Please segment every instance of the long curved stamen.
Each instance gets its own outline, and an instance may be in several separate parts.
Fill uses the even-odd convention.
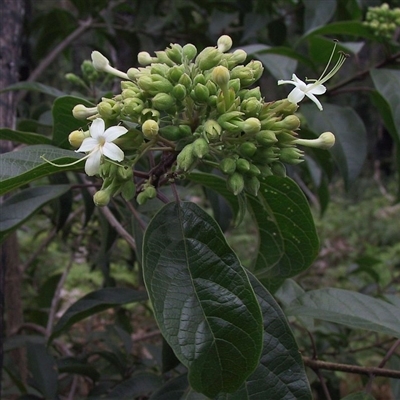
[[[72,166],[77,164],[82,161],[86,160],[90,155],[90,153],[85,156],[81,158],[76,161],[71,163],[65,164],[60,165],[53,162],[47,159],[46,159],[44,155],[41,155],[40,158],[44,160],[47,163],[53,166],[60,168]]]

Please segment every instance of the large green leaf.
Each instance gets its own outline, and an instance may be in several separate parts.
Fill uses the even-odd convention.
[[[75,323],[94,314],[105,310],[109,308],[135,302],[147,300],[147,294],[143,291],[139,291],[132,289],[125,288],[109,287],[92,292],[86,295],[70,306],[57,323],[53,330],[51,339],[63,332]]]
[[[28,366],[29,370],[32,375],[32,385],[43,395],[44,399],[57,399],[58,381],[58,372],[56,362],[53,356],[48,351],[45,345],[27,342],[27,350]]]
[[[261,399],[298,400],[311,400],[311,393],[301,356],[295,339],[284,314],[275,300],[253,275],[249,274],[250,280],[253,287],[262,310],[264,323],[264,345],[259,365],[257,368],[238,391],[232,394],[223,394],[217,397],[218,400],[252,400]]]
[[[52,111],[54,125],[53,132],[53,144],[63,148],[71,148],[68,139],[69,134],[73,131],[81,128],[85,130],[88,130],[89,121],[85,120],[77,120],[72,113],[72,109],[78,104],[82,104],[87,107],[93,107],[93,104],[81,98],[70,96],[66,96],[55,99],[53,106]]]
[[[0,93],[11,91],[23,90],[40,92],[55,97],[65,96],[66,94],[65,92],[59,91],[61,90],[36,82],[19,82],[5,88],[5,89],[0,90]]]
[[[315,105],[306,104],[301,107],[301,111],[305,116],[311,130],[319,134],[326,131],[332,131],[336,138],[336,142],[330,151],[347,185],[353,181],[360,173],[365,161],[367,152],[367,147],[366,130],[363,122],[358,115],[352,108],[339,106],[330,104],[324,104],[324,110],[321,112],[316,109]]]
[[[63,185],[55,185],[30,188],[21,191],[5,200],[1,206],[0,219],[0,240],[7,233],[15,229],[25,221],[33,214],[47,203],[52,200],[59,197],[67,192],[71,186],[67,184]]]
[[[0,131],[0,140],[7,140],[12,141],[17,143],[21,143],[30,145],[43,144],[50,144],[52,143],[51,139],[47,137],[37,133],[21,131],[17,131],[7,128],[2,128]]]
[[[79,163],[73,166],[62,168],[56,167],[48,163],[40,157],[43,156],[50,161],[54,162],[61,165],[73,162],[83,156],[73,151],[61,149],[48,145],[34,145],[25,147],[20,150],[6,153],[0,155],[0,195],[1,195],[26,184],[32,181],[61,171],[83,169],[83,163]]]
[[[143,270],[145,283],[154,309],[155,316],[163,335],[179,359],[189,369],[189,381],[193,389],[210,397],[216,396],[220,392],[232,392],[238,389],[244,381],[257,367],[262,347],[262,315],[255,295],[245,271],[234,253],[228,245],[217,223],[204,211],[194,203],[169,203],[160,210],[151,221],[145,234],[143,248]]]
[[[318,253],[319,247],[319,242],[314,223],[307,200],[295,182],[289,178],[285,178],[274,176],[270,176],[261,180],[261,186],[258,197],[248,195],[248,202],[251,208],[253,217],[259,228],[259,248],[257,258],[252,270],[258,279],[271,291],[276,291],[286,278],[291,277],[308,268]]]
[[[316,290],[310,291],[301,296],[297,299],[285,310],[288,315],[308,316],[314,318],[341,324],[354,328],[369,330],[397,337],[400,337],[400,308],[382,300],[359,293],[341,289],[329,288]]]
[[[309,32],[319,27],[326,25],[333,16],[335,12],[337,0],[301,0],[305,8],[304,17],[304,26],[305,32]]]

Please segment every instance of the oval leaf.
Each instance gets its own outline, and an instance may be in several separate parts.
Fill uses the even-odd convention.
[[[236,256],[228,245],[217,223],[204,211],[193,203],[169,203],[160,210],[151,221],[145,234],[143,248],[143,269],[145,283],[153,306],[156,319],[165,338],[179,359],[189,370],[189,381],[193,389],[210,397],[214,397],[220,392],[234,392],[257,367],[262,347],[262,315],[256,298],[245,271]]]
[[[26,184],[32,181],[51,174],[58,173],[62,171],[71,170],[83,169],[83,162],[73,166],[62,168],[56,167],[44,161],[40,156],[44,156],[49,160],[61,165],[73,162],[83,156],[73,151],[60,149],[49,145],[34,145],[25,147],[20,150],[6,153],[0,155],[0,195],[1,195]]]
[[[0,131],[0,140],[7,140],[19,143],[27,144],[31,145],[40,144],[50,144],[52,143],[51,139],[43,135],[31,132],[19,131],[14,130],[7,128],[2,128]]]
[[[375,298],[356,292],[341,289],[327,288],[307,292],[298,298],[285,310],[287,315],[306,316],[341,324],[354,328],[369,330],[397,337],[400,337],[400,309],[393,305],[382,300]]]
[[[248,195],[248,200],[253,217],[259,228],[259,248],[257,258],[251,270],[268,290],[273,291],[277,290],[287,277],[291,277],[308,268],[318,253],[319,247],[319,241],[308,203],[303,193],[294,181],[289,178],[285,178],[274,176],[270,176],[261,180],[261,185],[258,197]]]
[[[103,311],[109,308],[135,302],[147,300],[147,293],[127,288],[109,287],[92,292],[86,295],[70,306],[62,316],[54,328],[50,340],[64,331],[77,322],[96,313]]]
[[[264,322],[264,344],[259,366],[250,376],[242,387],[234,394],[224,394],[217,397],[217,400],[254,400],[259,399],[302,400],[310,400],[312,397],[306,374],[300,353],[295,339],[284,314],[275,300],[253,275],[249,274],[250,281],[253,287],[262,310]]]
[[[63,185],[56,185],[36,187],[23,190],[5,200],[1,206],[0,221],[0,237],[9,232],[15,229],[30,217],[34,213],[50,201],[61,196],[69,190],[71,186],[67,184]]]

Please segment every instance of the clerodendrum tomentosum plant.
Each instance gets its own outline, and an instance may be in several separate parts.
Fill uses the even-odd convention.
[[[121,193],[124,200],[139,207],[155,197],[166,203],[149,222],[143,238],[142,261],[144,280],[154,314],[163,336],[177,358],[187,369],[186,395],[197,391],[196,398],[231,399],[311,399],[311,393],[297,345],[282,311],[268,290],[276,291],[286,279],[308,268],[318,252],[318,241],[307,201],[298,187],[286,174],[285,164],[297,164],[303,161],[304,152],[296,146],[330,148],[336,140],[331,132],[323,132],[318,139],[307,140],[298,137],[300,119],[294,114],[305,95],[322,108],[315,96],[325,92],[324,84],[340,67],[344,60],[342,55],[331,72],[307,85],[293,74],[293,81],[278,81],[296,86],[287,99],[265,102],[259,87],[253,86],[263,73],[262,63],[254,60],[244,64],[248,55],[241,49],[228,53],[232,45],[230,36],[221,36],[216,47],[207,47],[198,54],[195,46],[173,44],[153,57],[145,52],[139,53],[138,60],[142,67],[129,69],[126,74],[111,67],[109,61],[97,51],[92,53],[93,67],[122,78],[121,92],[93,106],[77,104],[72,111],[75,118],[90,122],[88,130],[76,130],[69,134],[69,143],[86,156],[67,164],[61,157],[72,157],[73,152],[42,146],[38,168],[51,168],[51,174],[59,168],[72,169],[84,161],[87,175],[100,177],[103,185],[93,196],[97,206],[107,206],[113,197]],[[195,203],[180,201],[178,187],[181,181],[196,183],[212,190],[226,200],[238,222],[248,208],[259,231],[259,242],[252,265],[245,269],[228,244],[217,221]],[[173,389],[168,383],[151,397],[155,399]],[[167,185],[172,185],[172,192],[164,190]]]

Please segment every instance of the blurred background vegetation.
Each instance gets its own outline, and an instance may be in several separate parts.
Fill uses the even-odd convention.
[[[88,76],[82,66],[93,50],[100,50],[120,71],[137,66],[137,52],[162,50],[171,43],[194,43],[198,49],[215,44],[221,34],[231,35],[235,47],[244,49],[264,64],[265,72],[260,82],[262,93],[267,102],[287,96],[287,87],[277,86],[277,79],[289,79],[294,71],[300,77],[318,77],[332,50],[332,39],[340,39],[340,48],[351,55],[340,73],[329,83],[325,102],[333,106],[348,107],[357,115],[342,123],[327,120],[336,116],[336,108],[327,107],[327,113],[319,117],[337,130],[341,153],[311,152],[304,165],[289,169],[288,173],[304,191],[312,207],[321,241],[321,252],[309,270],[296,278],[296,284],[305,289],[333,286],[350,289],[377,296],[398,293],[400,286],[400,211],[399,202],[400,128],[387,112],[389,103],[382,102],[383,93],[374,82],[370,71],[386,68],[399,72],[399,27],[390,20],[368,20],[369,7],[381,7],[383,2],[372,0],[224,0],[219,1],[155,0],[135,1],[89,0],[27,1],[20,3],[23,13],[19,58],[17,64],[20,84],[15,85],[16,130],[51,135],[53,124],[51,87],[67,94],[96,101],[103,96],[110,96],[117,83],[104,75]],[[92,315],[74,325],[52,344],[52,359],[44,359],[29,348],[29,343],[44,343],[54,322],[58,320],[69,305],[91,291],[110,286],[142,288],[138,258],[108,224],[104,217],[68,194],[44,207],[17,231],[19,251],[15,251],[20,273],[7,278],[19,280],[20,291],[6,293],[6,322],[10,323],[10,313],[20,313],[20,325],[8,327],[4,348],[3,399],[38,399],[54,391],[40,371],[40,364],[58,365],[58,394],[64,399],[99,398],[118,383],[127,381],[137,372],[149,370],[160,372],[161,358],[160,338],[150,311],[143,305],[128,305]],[[303,355],[312,356],[312,345],[321,359],[369,366],[379,362],[391,343],[388,338],[322,322],[310,328],[313,345],[298,321],[291,321]],[[245,264],[251,260],[255,242],[254,229],[245,221],[238,228],[227,230],[228,240]],[[364,387],[367,380],[336,372],[324,372],[333,400]],[[400,399],[400,382],[382,378],[374,381],[371,393],[379,400]],[[304,104],[304,129],[300,134],[310,138],[318,125]],[[315,374],[310,369],[309,376],[316,399],[325,399]],[[188,190],[188,196],[208,207],[202,190]],[[147,399],[153,387],[147,380],[144,389],[131,398]],[[354,121],[361,124],[354,142],[348,141]],[[400,356],[399,352],[390,359],[392,369],[400,368]],[[390,10],[400,6],[400,0],[386,1]],[[14,301],[18,297],[22,299],[21,308],[10,308]],[[59,183],[68,179],[61,174],[51,178]],[[12,3],[2,0],[1,7],[13,8]],[[14,349],[25,349],[29,351],[22,356]],[[34,81],[46,86],[34,86]]]

